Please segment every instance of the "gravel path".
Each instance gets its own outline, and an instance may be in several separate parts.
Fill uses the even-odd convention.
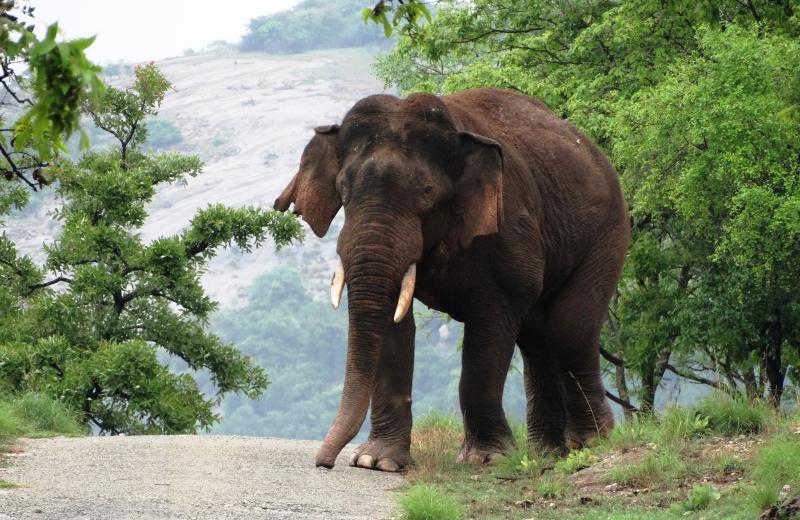
[[[142,436],[124,437],[56,438],[25,441],[25,451],[9,456],[0,466],[0,479],[22,486],[14,489],[0,489],[0,520],[191,519],[370,519],[390,518],[393,506],[390,490],[402,484],[399,476],[349,467],[345,461],[352,449],[346,448],[332,471],[315,468],[313,461],[318,442],[231,436]]]

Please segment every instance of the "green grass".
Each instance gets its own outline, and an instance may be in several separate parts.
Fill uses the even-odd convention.
[[[794,433],[800,426],[800,414],[796,411],[784,418],[762,403],[748,403],[721,395],[714,395],[690,408],[669,407],[662,413],[652,417],[636,417],[618,425],[607,438],[599,439],[561,459],[540,453],[525,446],[523,425],[511,425],[517,445],[497,465],[489,467],[455,463],[462,437],[460,420],[436,413],[418,420],[412,436],[412,454],[416,464],[409,473],[410,491],[434,485],[428,496],[450,497],[460,509],[464,518],[568,520],[597,518],[619,520],[647,518],[661,519],[704,518],[708,520],[748,519],[757,517],[763,509],[776,503],[781,489],[788,483],[794,495],[800,488],[800,435]]]
[[[756,509],[761,510],[777,502],[781,488],[785,485],[789,485],[796,493],[800,488],[800,439],[800,435],[792,433],[777,436],[759,450],[752,473],[755,486],[751,494],[751,500]]]
[[[448,495],[438,486],[430,484],[416,484],[407,490],[398,500],[400,507],[402,520],[458,520],[462,515],[461,509],[454,498]]]
[[[88,432],[78,421],[74,414],[62,403],[42,395],[34,393],[26,393],[15,396],[0,397],[0,448],[9,446],[20,436],[38,437],[60,435],[75,436],[84,435]]]
[[[708,426],[710,430],[718,434],[732,436],[743,434],[747,435],[760,433],[771,426],[775,420],[774,410],[768,404],[761,400],[749,401],[743,398],[737,398],[729,396],[720,392],[713,394],[702,401],[691,410],[708,420]]]
[[[631,487],[644,488],[664,487],[676,484],[678,479],[686,470],[686,464],[678,454],[668,449],[660,449],[644,456],[640,462],[614,468],[608,473],[607,482]]]
[[[685,501],[673,505],[670,510],[674,512],[685,513],[699,511],[707,509],[712,502],[721,499],[721,493],[711,485],[707,484],[703,485],[694,485],[689,495]]]

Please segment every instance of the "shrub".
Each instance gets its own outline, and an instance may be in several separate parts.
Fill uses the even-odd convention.
[[[398,498],[402,520],[458,520],[461,516],[461,509],[453,498],[449,496],[438,486],[425,484],[416,484]]]

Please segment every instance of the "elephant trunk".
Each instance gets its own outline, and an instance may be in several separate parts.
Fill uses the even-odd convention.
[[[340,251],[343,260],[344,276],[348,289],[347,293],[349,317],[348,346],[345,376],[340,404],[333,423],[316,456],[316,465],[331,468],[340,452],[358,433],[365,419],[376,384],[376,375],[384,339],[391,331],[399,312],[404,315],[410,305],[410,301],[400,305],[413,291],[413,264],[421,253],[421,234],[418,226],[397,222],[396,218],[390,219],[380,212],[350,215],[340,237]],[[386,240],[401,231],[409,238],[403,241]]]
[[[349,322],[347,362],[341,401],[334,421],[316,457],[316,466],[333,467],[336,458],[345,445],[357,435],[365,419],[376,382],[376,375],[382,343],[388,327],[392,326],[392,311],[398,295],[399,281],[387,273],[388,267],[379,259],[382,255],[373,247],[368,255],[376,257],[347,270]]]

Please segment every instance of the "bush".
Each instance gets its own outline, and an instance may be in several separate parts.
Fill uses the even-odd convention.
[[[410,488],[406,493],[400,496],[398,500],[400,507],[402,520],[458,520],[461,516],[461,509],[453,498],[447,495],[438,485],[416,484]]]
[[[692,411],[708,419],[708,426],[710,430],[719,434],[733,436],[743,434],[753,434],[760,433],[772,423],[774,418],[774,410],[766,403],[760,400],[751,401],[741,397],[733,397],[720,392],[711,395],[699,403]]]

